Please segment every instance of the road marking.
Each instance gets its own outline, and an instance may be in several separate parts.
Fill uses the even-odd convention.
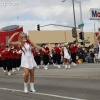
[[[77,100],[85,100],[87,99],[82,99],[70,97],[63,96],[50,94],[42,93],[35,92],[34,94],[44,95],[47,96],[60,98],[64,99]],[[18,90],[14,89],[4,88],[0,87],[0,90],[5,90],[6,92],[6,90],[14,92],[23,92],[23,90]],[[33,92],[28,92],[31,93]]]

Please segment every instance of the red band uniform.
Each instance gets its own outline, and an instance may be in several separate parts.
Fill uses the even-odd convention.
[[[49,55],[50,51],[48,47],[47,46],[43,46],[43,48],[44,48],[46,52],[42,51],[41,52],[41,53],[43,57],[43,61],[44,65],[47,65],[49,62]]]
[[[39,50],[37,50],[36,48],[32,50],[33,55],[35,60],[38,66],[39,64],[40,66],[41,60],[40,54]]]

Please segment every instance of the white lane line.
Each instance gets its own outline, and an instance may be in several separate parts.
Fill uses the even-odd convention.
[[[94,70],[100,69],[100,68],[95,68],[97,67],[93,68],[76,68],[72,70],[74,70],[83,69],[81,70],[86,69],[96,69]]]
[[[63,96],[50,94],[42,93],[35,92],[34,94],[36,94],[48,96],[60,98],[64,99],[77,100],[85,100],[87,99],[82,99],[70,97]],[[16,92],[23,92],[23,90],[18,90],[14,89],[4,88],[0,87],[0,90],[6,90],[14,92],[18,91]],[[28,92],[31,93],[33,92]]]

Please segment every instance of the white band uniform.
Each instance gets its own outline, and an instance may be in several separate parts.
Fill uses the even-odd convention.
[[[32,48],[30,44],[26,43],[25,43],[23,48],[22,46],[22,52],[21,63],[21,67],[27,68],[30,69],[34,69],[32,68],[37,66],[37,65],[34,59],[34,57],[31,50]]]

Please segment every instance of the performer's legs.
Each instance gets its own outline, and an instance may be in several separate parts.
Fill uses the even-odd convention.
[[[56,54],[53,54],[53,65],[56,66]]]
[[[37,65],[37,56],[34,56],[34,59]]]
[[[1,66],[2,71],[3,69],[2,58],[0,62]]]
[[[36,68],[40,69],[39,68],[38,64],[39,66],[39,61],[38,56],[34,56],[35,61],[37,65]]]
[[[37,57],[38,61],[38,65],[40,65],[41,61],[41,59],[39,55]]]
[[[16,69],[16,59],[12,59],[13,63],[12,61],[12,72],[15,72],[16,71],[15,67]]]
[[[60,54],[56,54],[56,58],[58,66],[57,64],[58,69],[59,68],[60,68],[62,67],[58,64],[61,64],[61,55]]]
[[[76,53],[72,54],[74,55],[73,58],[73,62],[76,63]]]
[[[1,62],[1,58],[0,61],[0,69],[2,67]]]
[[[45,64],[46,66],[49,62],[49,55],[47,53],[45,56]]]
[[[47,64],[48,64],[47,59],[47,55],[43,55],[43,61],[45,66],[44,67],[45,70],[49,69],[46,67],[48,67]]]
[[[6,60],[2,60],[2,64],[4,72],[6,72]]]
[[[56,64],[56,54],[53,54],[53,63]]]
[[[68,66],[69,70],[71,68],[70,65],[70,59],[67,59]]]
[[[28,79],[29,73],[29,69],[25,68],[24,69],[24,74],[25,72],[24,79],[24,92],[27,93],[28,93]]]
[[[65,69],[70,68],[70,64],[69,59],[64,58],[64,61]]]
[[[14,65],[13,68],[14,66],[14,71],[16,71],[16,59],[14,59]]]
[[[13,73],[13,70],[14,62],[12,58],[10,59],[11,63],[11,69]]]
[[[20,59],[18,59],[20,58],[16,59],[16,68],[19,72],[20,68]]]
[[[31,92],[35,92],[36,90],[34,88],[34,72],[35,68],[34,68],[30,70],[29,69],[30,77],[30,90]]]
[[[6,63],[8,74],[9,75],[11,75],[10,68],[11,70],[10,65],[10,59],[6,59]]]
[[[76,62],[76,53],[71,53],[72,63],[75,67],[77,65],[75,64]]]
[[[65,57],[64,59],[63,62],[64,60],[65,69],[67,69],[67,59]]]
[[[25,72],[24,78],[24,82],[27,83],[28,82],[29,70],[30,69],[24,68],[24,74]]]

